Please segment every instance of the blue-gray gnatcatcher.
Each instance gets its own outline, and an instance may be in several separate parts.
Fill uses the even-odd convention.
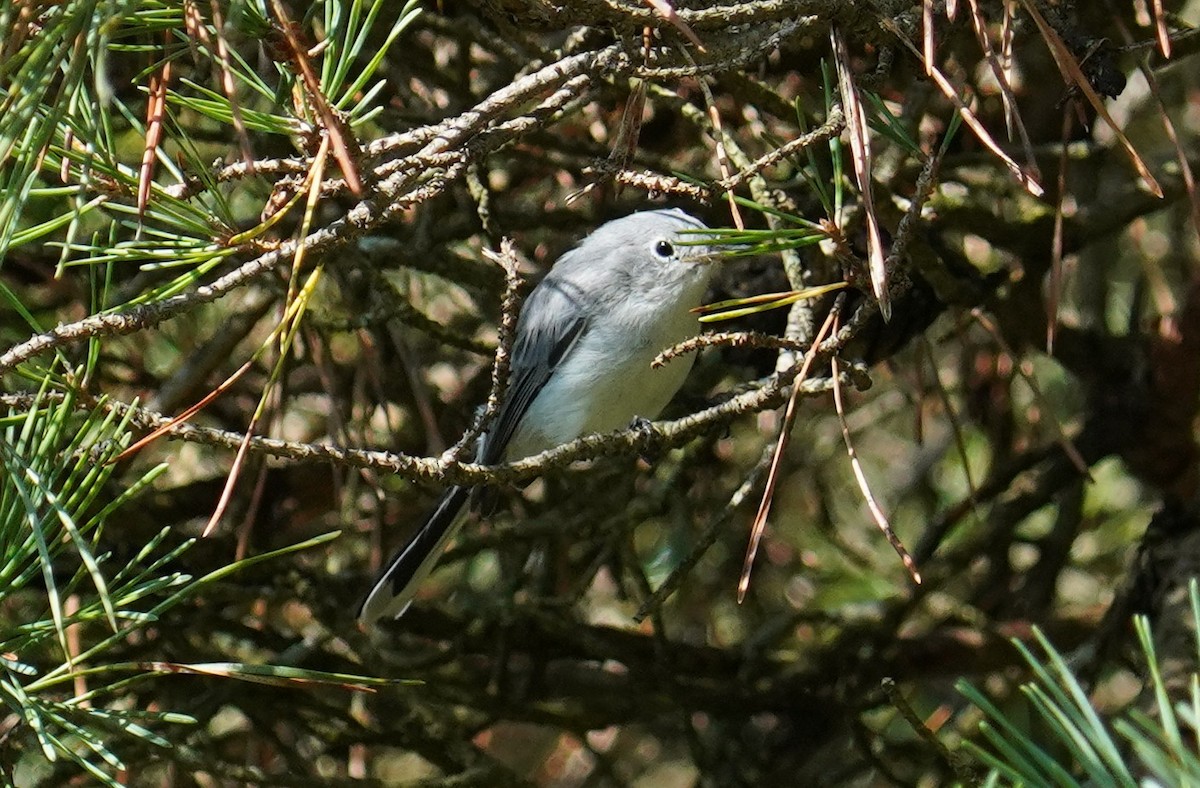
[[[692,354],[653,370],[650,363],[661,351],[695,335],[698,325],[693,309],[700,304],[712,272],[710,249],[688,244],[679,231],[707,229],[702,222],[679,209],[639,212],[603,225],[564,255],[528,297],[520,316],[513,345],[509,385],[493,424],[480,440],[476,461],[487,464],[527,457],[589,433],[608,432],[627,427],[636,417],[655,418],[675,393],[692,365]],[[359,622],[368,623],[403,614],[447,543],[465,519],[473,488],[448,488],[433,512],[388,564],[360,608]]]

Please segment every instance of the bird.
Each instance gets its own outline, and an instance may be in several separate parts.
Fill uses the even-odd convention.
[[[708,230],[703,222],[678,208],[639,211],[603,224],[561,256],[530,294],[520,313],[513,341],[508,385],[493,421],[479,439],[475,461],[488,465],[525,458],[588,434],[618,431],[640,420],[655,418],[679,389],[693,364],[695,354],[685,354],[655,369],[650,365],[660,352],[696,335],[699,325],[696,313],[713,274],[715,254],[703,237],[688,232]],[[480,487],[454,486],[447,489],[431,513],[384,567],[359,609],[358,620],[364,626],[401,616],[468,514],[472,500],[480,498]]]

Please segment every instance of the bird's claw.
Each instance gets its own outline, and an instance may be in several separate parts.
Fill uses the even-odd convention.
[[[639,456],[649,463],[657,452],[659,443],[661,439],[661,435],[651,420],[638,416],[630,422],[629,429],[636,434]]]

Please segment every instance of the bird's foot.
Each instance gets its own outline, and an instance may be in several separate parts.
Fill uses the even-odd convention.
[[[638,416],[630,422],[629,429],[636,434],[638,454],[645,462],[652,462],[659,452],[662,436],[651,420]]]

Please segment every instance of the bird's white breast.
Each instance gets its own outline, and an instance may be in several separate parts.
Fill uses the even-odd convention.
[[[634,417],[655,418],[675,394],[692,366],[694,353],[679,357],[656,369],[650,363],[663,350],[695,335],[698,321],[685,304],[664,311],[629,308],[613,310],[591,325],[531,404],[506,451],[506,460],[523,458],[589,433],[608,432],[628,427]],[[617,343],[625,344],[624,352],[613,352]]]

